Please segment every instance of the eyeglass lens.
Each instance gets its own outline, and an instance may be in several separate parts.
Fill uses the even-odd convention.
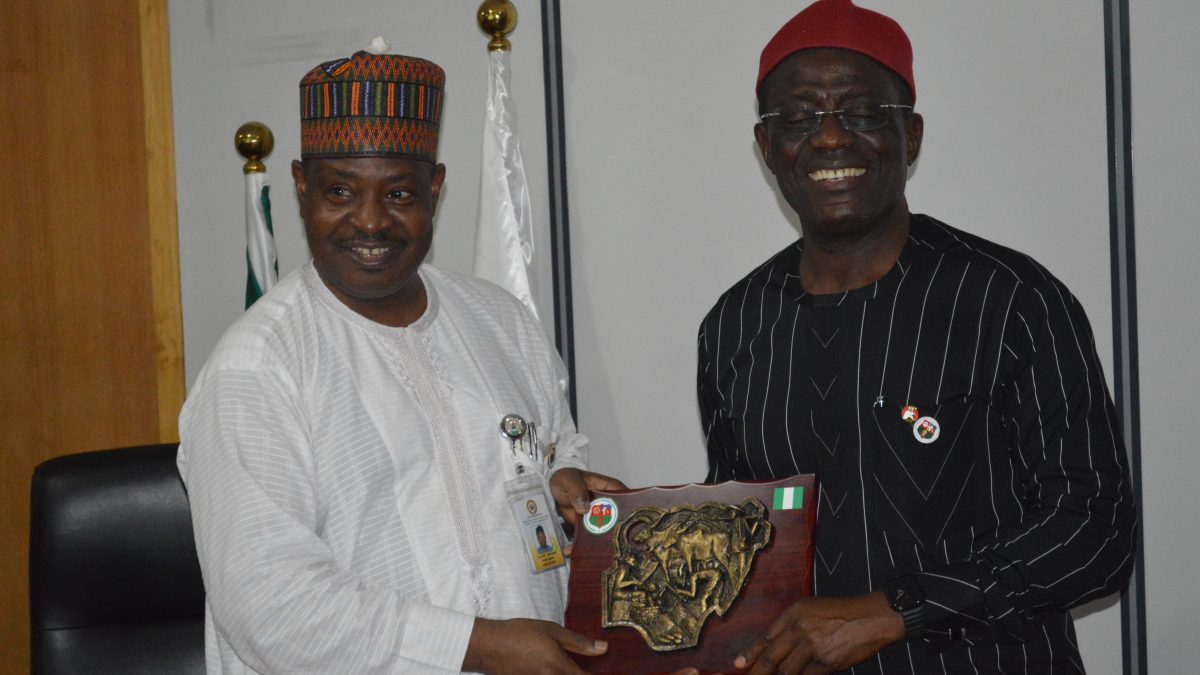
[[[807,106],[763,115],[763,119],[767,120],[781,132],[791,135],[808,135],[818,130],[825,115],[833,115],[844,130],[856,132],[875,130],[886,125],[892,112],[911,110],[911,106],[895,104],[863,103],[832,111],[819,111]]]

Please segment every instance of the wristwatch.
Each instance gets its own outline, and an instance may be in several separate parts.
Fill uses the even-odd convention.
[[[925,614],[925,598],[922,590],[914,577],[910,576],[901,576],[886,581],[883,586],[883,590],[891,608],[902,616],[905,628],[905,640],[919,639],[926,631]]]

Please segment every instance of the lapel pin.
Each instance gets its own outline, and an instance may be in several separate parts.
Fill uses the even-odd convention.
[[[924,444],[930,444],[937,440],[940,434],[940,425],[936,419],[930,416],[925,416],[918,419],[913,426],[913,433],[916,440]]]

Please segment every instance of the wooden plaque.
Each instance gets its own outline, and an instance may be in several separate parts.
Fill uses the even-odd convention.
[[[597,499],[608,498],[615,507],[615,517],[605,518],[603,505],[583,517],[608,528],[597,534],[582,526],[577,528],[571,562],[566,627],[581,634],[606,640],[610,647],[604,656],[593,658],[574,655],[581,667],[595,675],[640,675],[672,672],[690,665],[706,673],[731,672],[734,659],[798,598],[812,593],[813,537],[818,489],[812,473],[774,481],[744,482],[645,488],[622,492],[596,492]],[[680,644],[689,642],[675,627],[669,616],[695,617],[698,608],[712,607],[718,598],[695,600],[707,590],[723,591],[744,573],[742,588],[722,612],[710,608],[700,626],[696,646],[650,646],[665,632]],[[740,539],[721,532],[696,545],[698,514],[742,513],[746,508],[752,514],[761,513],[769,526],[736,524]],[[603,625],[630,616],[628,597],[632,588],[641,609],[640,616],[665,614],[653,627],[640,629],[627,625]],[[770,539],[750,556],[751,538],[758,547],[765,536]],[[680,614],[679,602],[690,602],[690,614]],[[635,566],[652,572],[631,573]],[[675,515],[654,521],[666,511]],[[651,582],[636,585],[653,573]],[[653,612],[646,612],[646,603],[653,603]]]

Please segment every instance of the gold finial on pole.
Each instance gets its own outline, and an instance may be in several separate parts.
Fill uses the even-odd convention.
[[[488,44],[488,51],[507,51],[511,50],[511,44],[507,37],[515,28],[517,24],[517,11],[511,0],[484,0],[479,7],[477,14],[477,21],[482,31],[492,37]]]
[[[270,154],[273,149],[273,135],[270,129],[264,124],[254,121],[242,124],[238,129],[235,136],[235,146],[240,155],[247,159],[242,170],[245,174],[266,172],[266,166],[261,160]]]

